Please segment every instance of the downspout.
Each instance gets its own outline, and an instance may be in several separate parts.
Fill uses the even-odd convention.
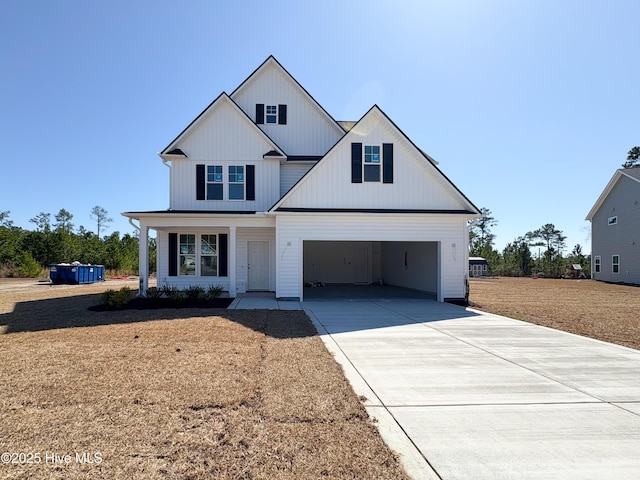
[[[141,230],[140,226],[133,223],[133,218],[129,217],[128,220],[129,224],[136,230],[139,232],[141,231]]]

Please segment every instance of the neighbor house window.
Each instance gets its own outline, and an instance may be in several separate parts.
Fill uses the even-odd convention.
[[[363,177],[365,182],[380,182],[381,160],[380,149],[380,145],[364,145],[364,173]]]
[[[608,225],[613,225],[617,224],[617,216],[613,216],[608,218]]]
[[[612,273],[615,274],[619,274],[619,268],[620,260],[619,255],[613,255],[612,258]]]
[[[229,200],[245,200],[245,183],[244,166],[229,166]]]
[[[595,256],[594,259],[594,273],[600,273],[601,269],[601,256]]]
[[[180,275],[196,275],[196,238],[195,234],[180,234],[179,239],[179,269]]]
[[[277,121],[277,106],[273,105],[266,105],[266,123],[271,124],[275,124]]]
[[[223,166],[207,166],[207,173],[206,196],[206,200],[223,200]]]
[[[218,276],[217,245],[217,235],[213,234],[201,234],[200,251],[200,276]]]

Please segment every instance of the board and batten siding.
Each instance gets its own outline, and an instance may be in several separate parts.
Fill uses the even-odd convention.
[[[172,159],[170,189],[170,209],[177,210],[247,210],[266,211],[280,196],[280,165],[277,159],[263,159],[264,154],[275,148],[255,127],[245,115],[223,97],[213,105],[190,131],[188,135],[176,144],[176,148],[181,148],[189,158]],[[196,164],[213,165],[223,165],[224,201],[203,200],[196,200]],[[255,165],[255,201],[238,201],[228,200],[228,165]]]
[[[303,298],[303,241],[308,240],[362,241],[418,242],[439,242],[440,262],[440,276],[438,298],[441,302],[445,298],[464,298],[465,293],[464,280],[468,270],[468,259],[466,218],[444,215],[409,215],[405,216],[393,215],[278,215],[276,221],[276,250],[277,272],[276,296],[280,298]]]
[[[272,63],[264,66],[255,78],[251,78],[240,90],[232,94],[232,98],[251,119],[255,122],[256,104],[273,105],[287,105],[287,125],[271,124],[266,124],[257,125],[289,155],[323,155],[344,135],[344,131],[322,111],[320,107],[310,100],[305,92],[278,66]]]
[[[358,131],[365,131],[360,135],[350,133],[346,139],[338,144],[296,188],[281,205],[281,207],[314,208],[432,209],[456,210],[470,208],[461,201],[459,193],[445,180],[440,172],[412,146],[403,138],[397,135],[380,122],[370,122]],[[372,182],[352,183],[351,145],[356,142],[366,145],[381,145],[387,143],[393,144],[393,183]]]
[[[592,264],[592,278],[615,283],[629,283],[640,284],[640,183],[622,175],[618,180],[592,219],[592,263],[596,255],[601,257],[601,271],[597,274]],[[612,255],[619,255],[619,274],[612,273]],[[617,220],[615,224],[609,225],[608,218],[616,216]]]
[[[281,164],[280,169],[280,195],[282,196],[306,174],[316,162],[310,162],[303,164]]]

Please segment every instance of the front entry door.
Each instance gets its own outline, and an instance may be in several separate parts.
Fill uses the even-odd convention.
[[[250,241],[248,244],[248,281],[247,290],[269,290],[269,241]]]

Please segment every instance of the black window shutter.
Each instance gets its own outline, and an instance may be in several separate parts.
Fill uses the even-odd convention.
[[[219,259],[218,257],[219,266],[218,264],[219,270],[218,275],[221,277],[228,277],[228,246],[227,242],[228,234],[219,234],[219,239],[218,251]]]
[[[352,143],[351,146],[351,183],[362,183],[362,143]]]
[[[383,144],[383,183],[393,183],[393,144]]]
[[[196,200],[205,200],[205,165],[199,163],[196,167]]]
[[[256,104],[256,124],[264,124],[264,104]]]
[[[168,267],[168,272],[169,276],[177,276],[178,250],[177,233],[169,233],[168,236],[169,243],[168,248],[169,252],[168,259],[169,264]]]
[[[287,105],[278,105],[278,124],[285,125],[287,124]]]
[[[246,182],[245,186],[246,190],[246,200],[255,200],[255,165],[246,165]]]

